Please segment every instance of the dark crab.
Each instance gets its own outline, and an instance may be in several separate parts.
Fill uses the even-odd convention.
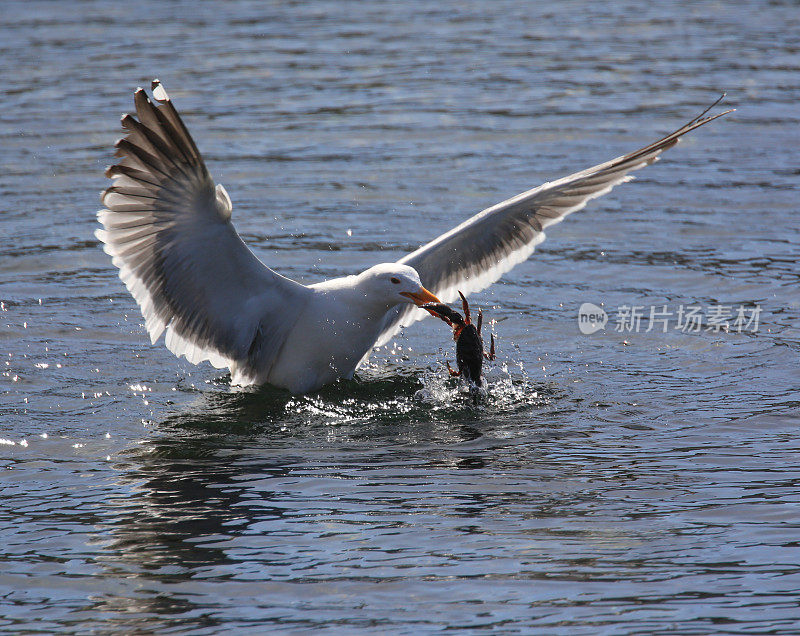
[[[483,320],[482,311],[478,312],[477,326],[471,322],[471,316],[468,303],[463,294],[459,292],[462,302],[464,317],[444,303],[425,303],[422,307],[451,326],[453,330],[453,337],[456,343],[456,358],[458,370],[453,370],[448,362],[448,370],[452,376],[460,376],[473,386],[482,387],[482,382],[481,376],[483,359],[495,360],[495,351],[494,334],[491,335],[489,352],[484,352],[481,330]]]

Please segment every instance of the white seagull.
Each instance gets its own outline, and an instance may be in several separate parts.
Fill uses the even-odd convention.
[[[242,241],[231,222],[232,202],[223,186],[215,184],[196,145],[159,80],[152,81],[153,102],[140,87],[133,95],[138,119],[128,113],[121,118],[127,134],[115,144],[121,161],[105,172],[114,182],[101,196],[105,208],[97,214],[102,227],[95,232],[141,310],[153,344],[166,331],[165,343],[169,350],[195,364],[207,360],[218,368],[230,367],[233,384],[270,384],[297,393],[311,392],[339,378],[350,378],[376,345],[385,344],[400,328],[428,315],[417,307],[427,302],[454,302],[459,289],[466,294],[484,289],[530,255],[545,236],[543,230],[630,178],[627,174],[652,163],[686,133],[731,111],[707,117],[709,109],[671,134],[639,150],[535,188],[486,209],[398,261],[376,265],[360,273],[306,286],[282,276],[263,264]]]

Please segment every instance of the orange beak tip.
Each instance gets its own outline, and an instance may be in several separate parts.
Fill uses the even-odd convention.
[[[441,303],[441,301],[433,294],[428,290],[423,287],[421,287],[419,292],[402,292],[401,294],[412,299],[417,306],[421,306],[427,303]]]
[[[440,303],[441,301],[432,293],[428,290],[422,287],[420,291],[416,294],[414,299],[417,305],[420,306],[427,303]]]

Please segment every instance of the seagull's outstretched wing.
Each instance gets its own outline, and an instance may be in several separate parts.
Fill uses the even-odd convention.
[[[265,371],[278,352],[310,292],[306,287],[279,275],[261,263],[242,241],[230,221],[232,204],[222,185],[216,187],[196,146],[162,86],[156,79],[152,85],[154,104],[140,87],[134,97],[138,120],[128,113],[121,121],[128,134],[116,144],[121,161],[105,173],[115,181],[101,196],[106,208],[97,214],[103,228],[95,231],[142,312],[153,343],[166,331],[165,345],[174,353],[194,363],[206,360],[219,367],[229,366],[246,377],[257,367]]]
[[[583,207],[591,200],[609,192],[615,185],[631,179],[628,173],[655,162],[661,153],[678,143],[681,136],[732,111],[706,116],[707,112],[723,98],[719,99],[714,105],[676,131],[641,149],[525,192],[485,210],[403,258],[398,262],[415,267],[424,286],[445,302],[453,302],[458,296],[458,289],[466,294],[484,289],[518,264],[526,260],[545,238],[544,229]],[[385,327],[377,344],[384,344],[400,327],[425,317],[427,313],[413,306],[401,306],[390,311],[385,318]]]

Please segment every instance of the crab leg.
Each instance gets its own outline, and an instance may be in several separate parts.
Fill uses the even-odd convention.
[[[483,354],[487,360],[493,360],[496,358],[495,349],[495,340],[493,332],[490,337],[490,349],[488,355],[485,351]]]
[[[470,311],[468,303],[463,293],[460,290],[458,293],[462,300],[462,307],[464,312],[465,320],[465,324],[469,325],[471,322]]]

